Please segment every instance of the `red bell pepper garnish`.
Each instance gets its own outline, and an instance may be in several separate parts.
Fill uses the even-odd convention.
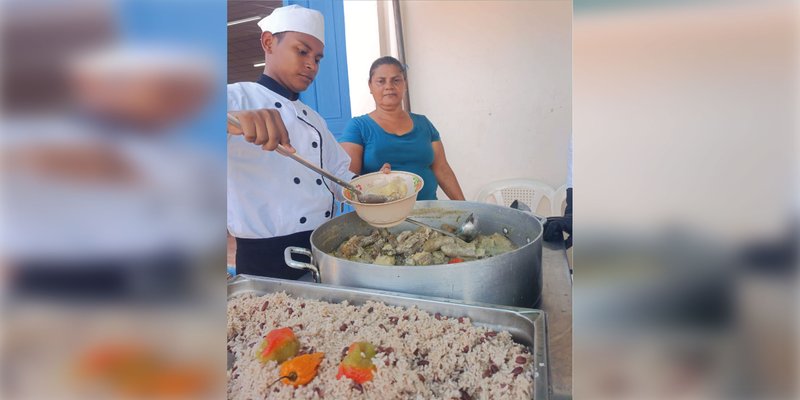
[[[373,372],[376,368],[370,359],[375,356],[376,352],[375,347],[368,342],[354,342],[350,347],[347,354],[340,364],[337,376],[337,380],[344,376],[360,384],[372,380],[373,376]]]
[[[263,363],[270,361],[274,361],[280,363],[296,355],[299,349],[299,343],[296,337],[290,328],[282,328],[272,330],[266,335],[259,348],[257,354],[258,359]]]
[[[357,367],[340,364],[337,375],[337,380],[344,376],[352,380],[357,383],[362,384],[369,381],[373,380],[373,374],[372,369],[365,369]],[[373,365],[373,369],[375,368]]]
[[[448,264],[452,264],[457,263],[464,262],[465,260],[461,258],[455,257],[457,258],[452,258],[448,263]]]

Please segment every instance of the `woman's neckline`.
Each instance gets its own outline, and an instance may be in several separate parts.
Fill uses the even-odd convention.
[[[372,116],[372,112],[365,115],[374,123],[385,133],[389,135],[400,137],[405,136],[413,132],[415,128],[415,122],[410,113],[407,114],[412,123],[411,128],[407,131],[403,133],[395,133],[387,131],[378,121],[375,117]]]

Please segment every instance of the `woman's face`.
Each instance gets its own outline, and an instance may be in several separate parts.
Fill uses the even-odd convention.
[[[376,68],[369,84],[370,91],[376,103],[377,104],[391,106],[401,104],[406,90],[406,82],[399,67],[387,63]]]

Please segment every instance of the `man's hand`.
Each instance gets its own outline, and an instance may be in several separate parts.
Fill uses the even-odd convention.
[[[285,149],[294,154],[295,149],[291,146],[287,130],[279,112],[274,109],[261,109],[257,110],[235,111],[229,113],[238,119],[241,129],[233,124],[229,120],[227,129],[229,134],[238,135],[244,135],[245,141],[260,145],[264,150],[271,151],[276,149],[280,143]]]

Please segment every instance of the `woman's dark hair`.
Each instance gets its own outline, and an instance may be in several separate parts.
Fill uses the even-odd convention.
[[[369,77],[368,82],[370,82],[373,76],[375,71],[379,66],[384,65],[393,65],[398,67],[402,73],[405,80],[407,80],[407,75],[405,66],[401,62],[395,58],[390,56],[385,56],[377,59],[373,62],[370,68],[369,73]]]

